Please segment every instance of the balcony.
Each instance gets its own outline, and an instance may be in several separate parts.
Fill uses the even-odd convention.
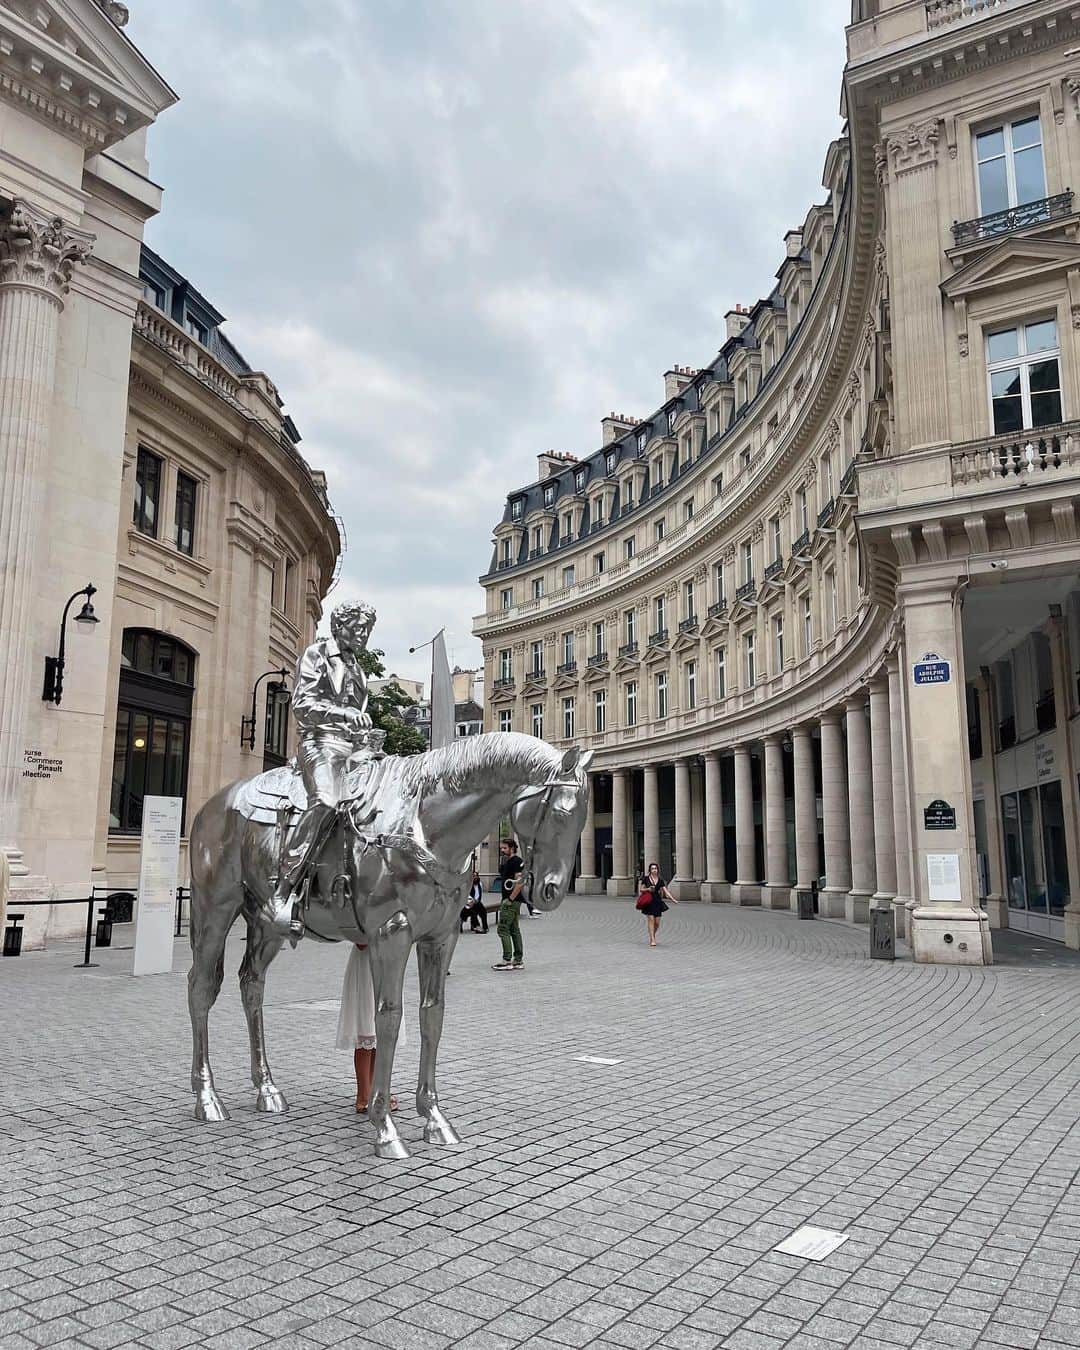
[[[639,644],[635,641],[631,641],[621,645],[618,649],[618,654],[619,658],[638,656],[639,648]]]
[[[561,676],[566,675],[574,675],[577,671],[577,662],[574,660],[560,663],[557,668],[557,674]]]
[[[756,583],[755,578],[751,577],[737,588],[735,595],[736,602],[745,601],[751,601],[755,598],[756,592]]]
[[[651,486],[649,492],[650,498],[654,498],[660,494],[663,490],[663,483],[656,483]]]
[[[931,32],[959,21],[971,18],[985,16],[1005,6],[1011,0],[928,0],[925,6],[927,30]]]
[[[1064,424],[1052,431],[1031,431],[1019,437],[1001,437],[952,451],[950,456],[953,484],[967,487],[982,482],[998,485],[998,480],[1026,475],[1030,477],[1062,471],[1080,470],[1080,423]]]
[[[542,556],[544,550],[541,548],[534,548],[529,550],[528,556],[529,560],[533,560]]]
[[[1045,223],[1071,215],[1073,196],[1071,188],[1061,193],[1033,201],[967,221],[953,223],[952,231],[956,245],[966,245],[997,237],[1032,225]]]
[[[668,629],[664,627],[649,635],[648,644],[651,647],[659,646],[668,641],[669,633]]]
[[[809,530],[804,530],[794,542],[792,546],[792,554],[801,553],[809,547]]]
[[[527,679],[534,682],[544,681],[546,677],[546,672],[543,666],[531,668],[533,669],[527,673]]]
[[[764,573],[764,580],[767,581],[778,574],[783,570],[784,563],[782,557],[777,557],[766,566]]]
[[[679,622],[679,634],[695,631],[698,627],[698,620],[696,615],[692,615]]]
[[[831,520],[835,506],[834,498],[829,499],[818,513],[816,522],[818,528],[822,528],[828,525]]]
[[[595,668],[607,665],[608,661],[608,654],[605,650],[589,656],[587,662],[588,668]]]
[[[727,610],[727,603],[725,599],[720,599],[709,606],[707,612],[707,617],[710,619],[717,618],[725,614]]]
[[[504,677],[495,680],[493,683],[493,690],[498,691],[505,690],[509,691],[515,689],[515,679],[512,677]]]
[[[840,496],[853,495],[855,491],[855,463],[853,459],[845,469],[840,482]]]

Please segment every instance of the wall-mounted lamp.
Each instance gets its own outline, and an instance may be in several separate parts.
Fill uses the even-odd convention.
[[[246,746],[250,750],[254,750],[256,738],[257,710],[257,691],[260,683],[270,677],[278,677],[283,683],[287,678],[288,672],[284,668],[277,670],[270,670],[265,672],[257,678],[252,690],[251,713],[249,717],[242,717],[241,734],[241,747]],[[268,693],[268,697],[277,697],[285,701],[289,699],[288,691],[283,687],[275,694]]]
[[[79,632],[86,634],[92,633],[100,621],[93,610],[92,597],[97,588],[90,583],[70,597],[64,608],[60,626],[58,652],[55,657],[46,657],[42,699],[57,705],[61,704],[65,661],[66,625],[72,604],[81,596],[86,596],[80,611],[74,618]]]

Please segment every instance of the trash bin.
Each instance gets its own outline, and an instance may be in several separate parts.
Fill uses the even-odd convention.
[[[23,929],[19,926],[23,921],[25,916],[21,913],[8,912],[8,924],[4,931],[3,948],[2,954],[6,957],[20,955],[23,936]]]
[[[870,909],[870,954],[872,959],[895,960],[895,915],[891,907],[887,908]]]
[[[811,920],[815,917],[814,894],[812,890],[798,889],[796,893],[797,915],[800,920]]]

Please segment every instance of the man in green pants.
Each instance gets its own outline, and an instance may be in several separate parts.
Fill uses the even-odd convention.
[[[524,879],[523,874],[524,864],[517,852],[516,840],[506,838],[500,842],[500,859],[499,872],[501,884],[501,897],[497,921],[497,931],[502,944],[502,960],[491,967],[497,971],[507,971],[523,969],[523,944],[520,925],[519,910]]]

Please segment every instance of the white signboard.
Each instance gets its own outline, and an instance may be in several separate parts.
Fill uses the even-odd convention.
[[[927,853],[928,899],[930,904],[956,902],[962,902],[959,853]]]
[[[183,799],[174,797],[146,796],[144,800],[139,883],[134,950],[133,976],[171,972],[172,964],[180,830]]]
[[[1036,739],[1034,747],[1036,782],[1041,783],[1053,779],[1056,775],[1054,744],[1051,740]]]
[[[805,1225],[777,1246],[773,1250],[815,1261],[823,1260],[849,1239],[849,1235],[813,1226]]]

